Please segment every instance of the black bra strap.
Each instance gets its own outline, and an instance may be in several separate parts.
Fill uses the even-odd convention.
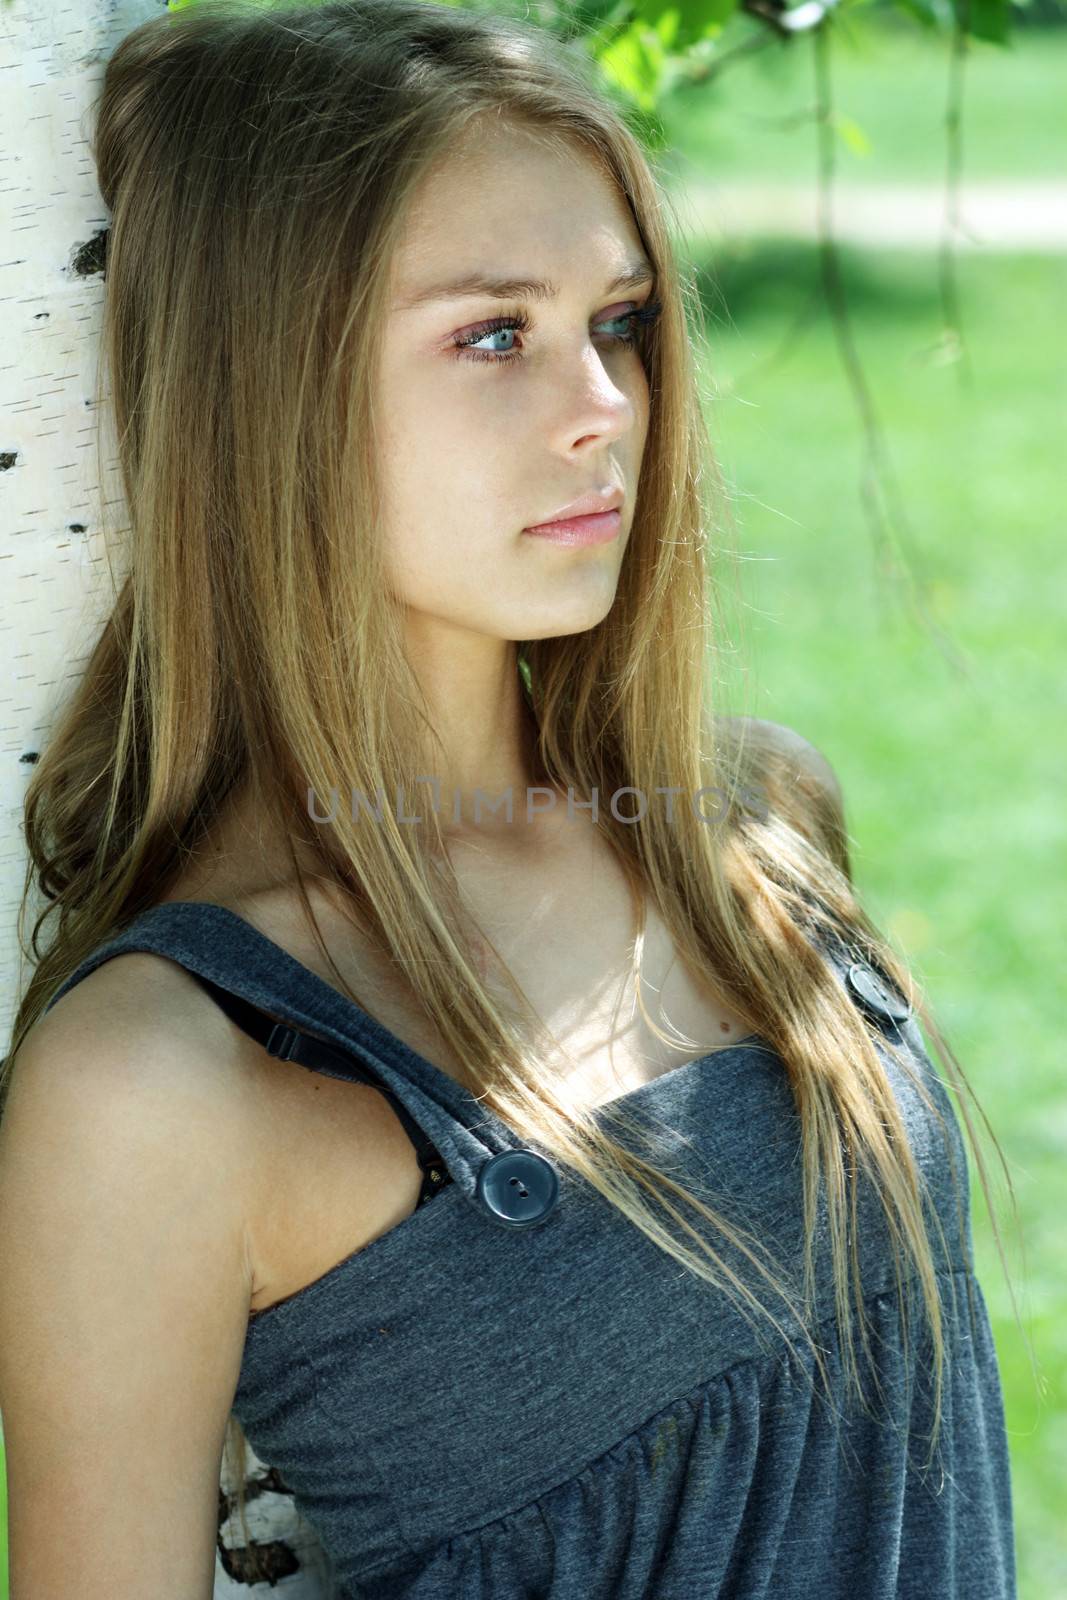
[[[440,1154],[395,1093],[385,1085],[373,1071],[359,1063],[351,1054],[282,1023],[273,1021],[248,1002],[198,973],[191,973],[235,1024],[264,1047],[271,1056],[284,1061],[293,1061],[306,1068],[371,1085],[387,1096],[414,1146],[423,1177],[418,1204],[422,1204],[451,1181]]]

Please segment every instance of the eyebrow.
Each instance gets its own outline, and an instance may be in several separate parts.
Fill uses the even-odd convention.
[[[396,302],[396,309],[409,310],[437,300],[479,297],[506,299],[526,298],[541,301],[558,298],[559,286],[550,280],[527,277],[498,277],[477,270],[453,279],[432,284]],[[606,286],[605,293],[635,288],[655,278],[655,273],[651,263],[644,259],[629,263],[623,271]]]

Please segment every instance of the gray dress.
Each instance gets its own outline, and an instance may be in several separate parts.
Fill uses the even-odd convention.
[[[914,1278],[900,1296],[882,1204],[861,1174],[855,1235],[871,1335],[869,1355],[854,1329],[865,1403],[846,1396],[823,1203],[815,1242],[819,1313],[812,1327],[830,1376],[826,1385],[799,1333],[792,1346],[758,1312],[743,1313],[721,1288],[695,1279],[586,1184],[522,1140],[473,1096],[235,913],[203,901],[156,905],[91,954],[49,1004],[105,960],[129,950],[155,951],[188,969],[241,1026],[296,1069],[383,1085],[415,1142],[426,1179],[415,1212],[303,1289],[250,1318],[233,1409],[257,1455],[272,1466],[321,1540],[345,1600],[969,1600],[1015,1600],[1015,1571],[1010,1470],[997,1360],[984,1298],[974,1272],[965,1148],[951,1104],[903,1000],[881,975],[834,942],[824,952],[852,1000],[870,1018],[927,1192],[946,1337],[942,1435],[931,1463],[932,1349]],[[624,1111],[651,1140],[632,1145],[752,1236],[752,1248],[800,1300],[803,1246],[799,1121],[783,1061],[758,1034],[674,1069],[597,1109],[598,1119]],[[740,1251],[713,1240],[731,1268],[792,1336],[798,1324]],[[947,1125],[949,1138],[882,1047],[883,1036],[903,1042]],[[962,1211],[955,1205],[950,1163],[962,1174]],[[902,1341],[901,1302],[910,1310],[908,1359]]]

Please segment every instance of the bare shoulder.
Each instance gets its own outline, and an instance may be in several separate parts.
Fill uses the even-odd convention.
[[[63,1033],[112,1046],[124,1042],[147,1048],[144,1058],[148,1066],[162,1054],[180,1054],[191,1064],[200,1062],[204,1083],[224,1089],[233,1076],[226,1054],[217,1060],[208,1048],[227,1038],[227,1028],[217,1023],[221,1014],[194,975],[176,961],[150,951],[128,951],[104,961],[59,999],[39,1020],[26,1040],[46,1034],[57,1039]]]
[[[753,717],[741,717],[732,720],[746,724],[745,736],[753,738],[793,768],[797,778],[814,781],[837,810],[844,811],[844,797],[836,772],[824,753],[810,741],[791,727],[771,720]]]
[[[843,793],[834,768],[820,749],[792,727],[770,720],[749,716],[720,718],[723,735],[734,750],[743,779],[761,798],[765,814],[779,818],[809,840],[851,882],[853,878]]]
[[[845,810],[845,800],[838,777],[823,752],[802,734],[781,722],[770,722],[762,717],[748,717],[747,722],[754,723],[763,738],[797,769],[798,776],[814,779],[825,792],[825,797],[841,811]]]
[[[54,1118],[94,1116],[117,1126],[154,1125],[161,1136],[168,1128],[191,1155],[199,1141],[206,1163],[241,1144],[242,1125],[251,1097],[244,1055],[234,1050],[222,1016],[191,975],[175,962],[149,952],[128,952],[104,962],[59,999],[32,1027],[11,1063],[4,1122],[16,1101],[27,1111],[31,1104],[48,1105]]]

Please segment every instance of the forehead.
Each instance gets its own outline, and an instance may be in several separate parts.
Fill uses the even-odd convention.
[[[598,292],[611,282],[625,288],[638,280],[627,270],[648,267],[648,259],[625,197],[592,151],[557,135],[546,136],[508,123],[468,130],[427,176],[413,198],[396,253],[392,275],[394,308],[401,309],[424,303],[428,292],[451,282],[483,276],[517,281],[535,275],[563,293],[569,283]]]

